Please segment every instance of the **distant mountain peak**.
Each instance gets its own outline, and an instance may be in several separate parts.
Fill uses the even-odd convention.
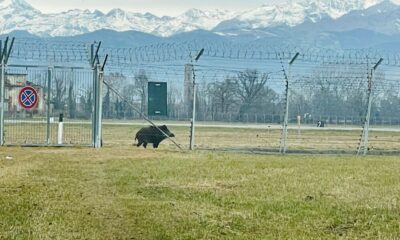
[[[33,9],[33,8],[29,3],[24,0],[0,0],[0,9],[7,8],[12,8],[10,7],[17,8],[26,8]]]
[[[219,31],[230,29],[241,28],[253,29],[280,26],[288,26],[293,27],[308,21],[317,22],[325,18],[337,19],[350,12],[356,10],[364,10],[383,2],[383,0],[291,0],[279,3],[275,5],[265,5],[265,4],[258,8],[243,12],[234,18],[220,23],[214,30]]]
[[[159,17],[150,13],[135,13],[116,8],[106,13],[98,11],[81,10],[77,9],[55,14],[45,14],[35,9],[24,0],[0,0],[0,33],[4,34],[16,30],[27,31],[34,34],[45,36],[69,36],[91,32],[102,29],[110,29],[120,31],[137,31],[154,34],[160,36],[170,36],[175,34],[197,30],[213,30],[219,33],[228,29],[239,29],[252,31],[256,29],[281,26],[288,26],[293,27],[306,22],[318,22],[326,18],[337,19],[354,10],[363,10],[379,3],[389,9],[393,3],[388,0],[290,0],[277,4],[266,4],[254,9],[237,12],[222,10],[210,10],[190,9],[178,16],[174,17],[167,16]]]

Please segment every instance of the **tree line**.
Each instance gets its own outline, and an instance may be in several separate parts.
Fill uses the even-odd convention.
[[[198,115],[207,116],[214,120],[228,120],[218,118],[225,118],[229,115],[232,120],[240,120],[245,115],[265,114],[282,116],[284,112],[285,101],[283,88],[278,90],[271,87],[271,76],[254,69],[247,69],[236,74],[227,76],[220,81],[206,82],[199,84],[196,98]],[[367,88],[366,79],[360,77],[355,74],[349,75],[346,69],[324,68],[316,68],[310,75],[294,79],[290,86],[290,112],[291,116],[299,115],[303,117],[314,116],[332,117],[337,116],[350,116],[361,120],[365,117],[367,100]],[[131,78],[119,73],[113,73],[105,76],[105,80],[122,95],[123,99],[118,98],[106,85],[103,90],[103,117],[108,118],[138,118],[139,114],[127,102],[133,103],[140,112],[147,114],[147,83],[153,79],[145,70],[140,70]],[[92,106],[92,91],[89,87],[83,91],[77,91],[78,86],[71,81],[67,83],[64,79],[56,77],[53,84],[52,103],[56,111],[67,113],[70,118],[77,118],[90,117]],[[372,116],[376,118],[395,118],[400,119],[400,114],[398,110],[400,103],[400,97],[394,86],[387,86],[384,90],[374,95]],[[190,113],[186,113],[188,104],[183,101],[183,87],[169,85],[168,94],[168,111],[170,116],[175,116],[177,112],[190,117]],[[379,74],[376,85],[385,80],[384,74]]]

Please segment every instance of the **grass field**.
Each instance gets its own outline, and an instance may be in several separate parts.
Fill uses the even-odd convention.
[[[256,152],[275,152],[279,151],[281,136],[281,129],[269,129],[266,127],[255,128],[199,127],[196,130],[195,139],[196,147],[200,149],[225,150]],[[360,130],[333,129],[323,129],[289,130],[288,145],[288,151],[310,153],[338,153],[355,154],[359,145],[359,141],[361,132],[361,127]],[[370,131],[369,144],[371,154],[379,154],[393,152],[400,153],[400,131],[378,131]],[[109,146],[122,145],[129,146],[133,144],[134,134],[139,130],[141,126],[117,125],[105,125],[103,128],[103,136],[104,144]],[[169,126],[170,130],[175,133],[177,142],[182,145],[183,148],[188,149],[190,136],[190,128],[186,127]],[[164,145],[173,148],[173,144],[167,141]]]
[[[214,127],[201,127],[201,122],[196,129],[195,140],[196,147],[200,149],[237,151],[246,152],[275,152],[279,151],[281,136],[281,130],[279,125],[251,125],[241,124],[231,125],[227,124],[220,126],[214,123],[207,123]],[[288,151],[296,153],[316,153],[355,154],[360,141],[361,127],[354,126],[350,128],[336,125],[332,128],[309,128],[312,126],[304,126],[301,130],[290,128],[288,138]],[[35,124],[29,123],[6,123],[5,139],[7,144],[25,145],[47,144],[47,131],[46,122],[42,121]],[[141,122],[124,122],[120,124],[107,120],[103,127],[103,142],[105,146],[132,146],[134,141],[134,135],[140,128],[148,124]],[[370,154],[395,153],[400,154],[400,132],[398,127],[388,126],[384,131],[375,126],[370,132]],[[68,145],[91,145],[91,126],[88,122],[80,124],[65,123],[63,142]],[[181,126],[186,122],[168,122],[169,129],[175,133],[177,142],[185,149],[189,149],[190,130],[188,126]],[[57,129],[58,123],[53,123],[50,128],[50,144],[57,144]],[[174,147],[170,141],[163,144],[170,148]]]
[[[42,148],[0,148],[0,239],[400,239],[400,157],[373,157],[359,158],[348,156],[283,156],[224,153],[205,151],[182,153],[171,150],[168,146],[158,150],[144,150],[117,144],[100,150],[81,148],[46,149]],[[11,161],[5,156],[13,156]]]

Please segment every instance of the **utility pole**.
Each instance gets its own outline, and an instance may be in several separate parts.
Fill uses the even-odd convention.
[[[289,85],[291,80],[292,74],[292,68],[291,70],[293,64],[296,60],[299,57],[300,53],[296,53],[289,63],[289,74],[284,73],[285,75],[285,90],[286,88],[285,95],[285,113],[283,125],[282,136],[280,148],[280,153],[282,154],[286,154],[287,146],[288,129],[289,113],[289,102],[290,92]]]
[[[373,82],[376,70],[383,61],[383,58],[381,58],[370,71],[370,73],[368,77],[368,96],[367,94],[368,103],[366,116],[364,124],[363,131],[360,141],[359,147],[357,153],[358,156],[361,155],[361,151],[364,156],[368,155],[369,147],[369,132],[371,113],[372,104],[373,92]]]
[[[194,150],[195,140],[195,129],[196,111],[196,95],[197,89],[196,82],[196,78],[194,66],[193,67],[193,97],[192,116],[191,125],[190,144],[190,150]],[[201,49],[194,60],[197,62],[203,54],[204,53],[204,49]]]

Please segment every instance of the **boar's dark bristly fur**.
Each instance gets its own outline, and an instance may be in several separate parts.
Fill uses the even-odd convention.
[[[168,138],[159,130],[161,130],[170,137],[175,137],[175,135],[169,131],[168,127],[164,125],[162,126],[158,126],[159,129],[153,126],[143,128],[138,131],[136,135],[135,140],[138,140],[137,147],[140,147],[143,143],[143,147],[146,148],[148,143],[152,143],[154,148],[158,148],[159,144],[165,139]]]

